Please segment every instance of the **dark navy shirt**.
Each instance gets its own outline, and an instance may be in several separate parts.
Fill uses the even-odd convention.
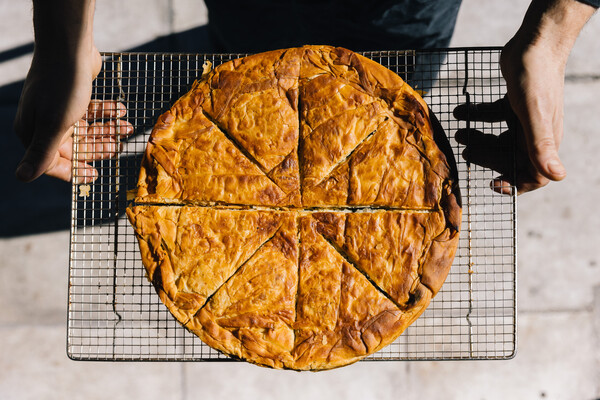
[[[326,44],[346,47],[355,51],[376,50],[430,49],[447,47],[452,36],[461,0],[245,0],[205,0],[209,13],[209,30],[214,50],[221,52],[254,52],[310,44]],[[577,0],[595,7],[600,7],[600,0]]]
[[[345,47],[355,51],[380,50],[422,49],[447,47],[452,35],[461,0],[249,0],[245,1],[225,0],[205,0],[209,13],[209,28],[215,50],[222,52],[256,52],[308,44],[325,44]]]
[[[599,8],[600,6],[600,0],[577,0],[579,1],[586,4],[590,5],[596,8]]]

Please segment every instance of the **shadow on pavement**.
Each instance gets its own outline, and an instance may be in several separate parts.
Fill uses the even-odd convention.
[[[0,237],[10,237],[70,229],[71,223],[71,184],[44,176],[29,184],[22,183],[15,178],[14,171],[24,152],[23,147],[13,131],[12,125],[23,84],[21,81],[0,87],[0,129],[4,136],[0,152],[1,161],[0,166],[0,176],[3,194],[0,198]],[[125,51],[130,52],[164,52],[203,53],[212,51],[206,26],[201,26],[186,31],[161,37]],[[0,53],[0,63],[31,53],[33,49],[33,42]]]

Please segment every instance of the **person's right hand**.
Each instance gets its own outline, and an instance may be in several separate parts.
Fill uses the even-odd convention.
[[[64,152],[64,144],[72,134],[74,124],[84,116],[90,102],[92,82],[99,72],[102,63],[99,51],[94,47],[88,51],[82,52],[70,59],[51,54],[42,55],[34,53],[32,64],[25,81],[14,124],[14,130],[26,148],[26,152],[16,171],[17,178],[28,183],[44,174],[68,181],[71,176],[71,162]],[[96,176],[93,167],[87,166],[80,173],[91,181]]]

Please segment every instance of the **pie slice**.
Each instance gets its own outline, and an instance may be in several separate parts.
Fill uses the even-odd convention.
[[[438,292],[443,282],[439,275],[434,263],[423,263],[431,249],[431,244],[448,240],[457,241],[459,237],[448,235],[453,228],[448,226],[442,211],[422,212],[377,211],[377,212],[339,213],[314,213],[313,217],[317,222],[316,229],[331,245],[389,297],[401,309],[406,308],[413,300],[413,290],[421,283],[434,295]],[[444,243],[450,252],[457,243]]]
[[[311,332],[334,332],[338,318],[339,304],[341,293],[341,284],[342,266],[346,260],[321,236],[317,229],[317,223],[309,214],[301,218],[299,235],[300,241],[300,256],[298,264],[298,272],[299,278],[296,310],[297,314],[295,326],[299,331],[305,331],[307,335]]]
[[[277,184],[289,193],[296,191],[295,205],[299,205],[298,161],[297,161],[299,125],[298,118],[298,79],[302,49],[289,49],[269,52],[236,60],[223,64],[209,74],[198,92],[202,108],[208,117],[218,125],[238,148]],[[270,173],[283,167],[289,173]],[[296,180],[289,180],[292,173]],[[292,164],[291,159],[296,159]]]
[[[323,232],[341,234],[336,230],[343,218],[342,214],[324,213],[315,218],[307,217],[302,218],[300,273],[298,295],[296,327],[296,338],[293,368],[318,370],[337,367],[359,359],[378,350],[392,341],[397,337],[397,332],[401,332],[421,314],[431,298],[431,292],[421,285],[415,286],[410,307],[399,308],[386,292],[369,278],[360,267],[347,258],[333,242],[325,238]]]
[[[302,156],[301,176],[303,205],[314,207],[355,205],[359,206],[376,205],[407,209],[430,209],[436,207],[443,186],[447,181],[450,169],[443,154],[435,144],[427,107],[420,97],[394,73],[365,58],[342,49],[319,48],[320,52],[308,48],[301,68],[300,85],[300,152]]]
[[[212,346],[225,352],[252,361],[277,367],[290,366],[292,362],[291,353],[293,347],[296,291],[298,274],[297,270],[298,248],[296,240],[295,216],[285,213],[282,218],[282,224],[274,235],[257,250],[213,295],[197,315],[187,324],[188,328]]]
[[[157,291],[172,313],[183,323],[187,322],[198,309],[203,306],[208,298],[277,233],[284,221],[283,214],[274,212],[263,212],[236,210],[223,210],[200,207],[137,206],[126,209],[129,220],[135,228],[148,278],[154,285]]]
[[[359,149],[349,161],[349,193],[348,204],[357,205],[371,205],[384,206],[414,210],[423,209],[431,209],[436,207],[444,181],[443,175],[436,173],[428,159],[422,152],[422,148],[411,142],[411,136],[419,131],[408,131],[399,126],[392,118],[381,124],[371,140]]]
[[[143,161],[138,184],[137,203],[176,203],[206,205],[218,203],[227,204],[252,204],[279,205],[288,201],[289,195],[268,176],[254,163],[244,155],[234,143],[194,105],[195,98],[192,91],[177,102],[171,110],[161,116],[151,135]]]
[[[300,71],[300,133],[301,139],[300,150],[303,160],[301,174],[303,193],[303,204],[307,206],[334,205],[345,205],[348,191],[347,187],[340,186],[335,188],[335,192],[346,193],[344,197],[335,197],[326,202],[321,194],[325,186],[332,190],[332,182],[326,183],[332,174],[340,172],[338,166],[344,162],[360,144],[372,134],[386,117],[387,106],[345,80],[343,74],[327,65],[312,50],[308,49]],[[340,179],[335,179],[336,184],[343,185]]]

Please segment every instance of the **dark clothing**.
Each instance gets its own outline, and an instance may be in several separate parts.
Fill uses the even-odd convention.
[[[452,35],[461,0],[249,0],[245,1],[225,0],[205,0],[209,13],[209,29],[217,52],[247,52],[252,53],[307,44],[325,44],[345,47],[355,51],[421,49],[448,47]]]
[[[599,8],[600,6],[600,0],[578,0],[578,1],[592,6],[596,8]]]

